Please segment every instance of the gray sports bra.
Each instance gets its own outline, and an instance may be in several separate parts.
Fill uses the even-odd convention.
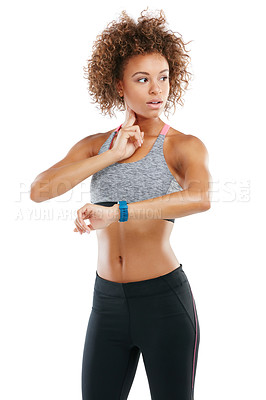
[[[124,200],[128,203],[136,202],[157,197],[171,193],[183,190],[170,171],[164,157],[163,150],[164,139],[171,125],[165,124],[148,154],[145,157],[138,161],[126,163],[115,163],[95,173],[91,178],[90,191],[90,195],[91,203],[107,206],[111,206],[115,204],[119,201]],[[98,155],[110,149],[114,137],[121,127],[122,123],[108,138],[101,147],[98,153]],[[174,223],[175,219],[164,219]]]

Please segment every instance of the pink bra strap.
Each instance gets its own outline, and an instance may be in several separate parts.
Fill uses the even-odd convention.
[[[123,124],[123,123],[114,131],[115,133],[116,135],[117,133],[120,129]],[[109,150],[111,148],[113,140],[114,140],[115,135],[114,135],[109,147]]]
[[[114,131],[117,132],[118,132],[122,126],[123,124],[123,123]]]
[[[162,135],[166,136],[167,133],[170,127],[170,125],[166,124],[165,124],[161,132],[159,133]]]

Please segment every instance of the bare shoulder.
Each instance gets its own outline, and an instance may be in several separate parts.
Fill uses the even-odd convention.
[[[179,172],[181,177],[183,171],[190,165],[193,163],[199,163],[207,165],[209,156],[208,157],[208,152],[206,147],[200,138],[194,135],[190,134],[186,134],[175,129],[171,128],[168,133],[169,137],[167,147],[167,156],[169,160],[170,165],[172,165],[175,170]]]
[[[190,134],[186,134],[171,127],[171,131],[169,128],[169,136],[171,139],[171,145],[174,147],[175,151],[184,152],[188,152],[203,151],[201,152],[207,151],[206,147],[203,142],[200,138],[194,135]]]
[[[89,135],[80,140],[72,146],[68,152],[65,157],[55,164],[47,169],[52,169],[57,168],[79,161],[92,157],[97,154],[101,146],[104,142],[109,136],[111,134],[112,130],[111,131]]]
[[[89,135],[83,139],[81,141],[83,146],[87,153],[87,156],[90,157],[97,155],[103,143],[107,140],[111,133],[115,131],[116,128],[113,129],[106,132],[97,133]]]

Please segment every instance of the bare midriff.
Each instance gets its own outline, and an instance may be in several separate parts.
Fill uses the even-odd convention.
[[[169,239],[173,226],[173,222],[162,220],[134,220],[125,222],[116,222],[101,230],[96,230],[98,241],[98,255],[97,272],[99,276],[107,280],[118,282],[130,282],[144,280],[154,278],[170,272],[177,268],[180,264],[175,255],[171,247]]]
[[[100,277],[107,280],[122,283],[145,280],[155,278],[168,273],[181,266],[170,245],[170,236],[174,226],[173,222],[161,219],[133,219],[125,222],[114,222],[104,229],[96,230],[98,242],[98,255],[97,272]],[[171,127],[164,143],[164,155],[170,171],[174,171],[175,157],[172,152],[171,138],[172,134],[177,133]],[[142,158],[147,154],[156,138],[146,138],[146,146],[137,150],[133,155],[123,162],[132,162]],[[101,140],[97,147],[97,153],[103,142]],[[116,138],[115,136],[112,146],[114,145]],[[182,178],[178,177],[180,183]]]

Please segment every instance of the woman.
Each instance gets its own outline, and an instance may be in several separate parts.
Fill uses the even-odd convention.
[[[78,210],[74,231],[82,234],[96,230],[98,242],[98,261],[94,289],[93,303],[85,340],[82,370],[82,392],[83,400],[127,399],[135,374],[141,352],[153,400],[190,400],[194,398],[194,385],[200,336],[199,325],[195,303],[187,276],[172,249],[169,241],[175,219],[210,209],[208,158],[206,147],[197,137],[180,132],[162,121],[159,116],[181,99],[183,83],[188,84],[187,60],[189,56],[185,53],[183,39],[165,28],[164,14],[161,9],[159,17],[141,15],[136,24],[124,11],[119,21],[115,21],[104,30],[95,43],[92,57],[88,63],[88,77],[90,93],[104,114],[112,115],[112,109],[126,109],[125,121],[117,129],[88,136],[76,144],[65,158],[37,177],[32,187],[31,198],[37,202],[62,194],[91,175],[91,201]],[[42,179],[49,182],[48,186],[39,185]]]

